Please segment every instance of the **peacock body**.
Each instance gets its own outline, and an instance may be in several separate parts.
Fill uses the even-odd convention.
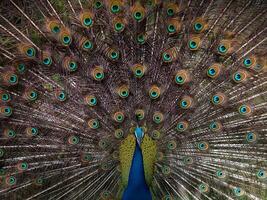
[[[262,0],[169,0],[165,1],[157,0],[91,0],[37,0],[1,0],[0,5],[0,194],[0,199],[70,199],[137,200],[246,199],[267,200],[267,63],[266,57],[267,35],[267,3]]]

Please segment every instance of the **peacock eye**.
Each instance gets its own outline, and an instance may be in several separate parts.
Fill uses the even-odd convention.
[[[140,11],[136,11],[136,13],[135,11],[133,15],[135,20],[137,21],[141,21],[143,18],[144,17],[142,12]]]
[[[160,131],[156,130],[152,131],[152,138],[155,140],[159,139],[161,135]]]
[[[83,44],[83,49],[85,50],[89,50],[93,48],[93,44],[88,40],[85,40]]]
[[[238,71],[233,74],[233,78],[234,82],[239,83],[246,81],[247,77],[248,76],[246,71],[240,70]]]
[[[101,1],[96,1],[94,5],[94,6],[96,9],[100,9],[103,5]]]
[[[188,123],[184,121],[180,122],[179,122],[176,127],[176,130],[180,132],[182,132],[186,130],[187,130],[188,127]]]
[[[19,73],[24,73],[26,71],[26,67],[25,64],[21,63],[19,65],[18,63],[17,70]]]
[[[34,57],[35,57],[35,53],[36,53],[35,49],[32,47],[28,48],[26,51],[26,55],[31,58]]]
[[[37,135],[39,131],[38,128],[34,127],[30,127],[26,129],[26,131],[27,135],[32,136],[36,136]]]
[[[149,89],[149,94],[150,98],[154,100],[160,97],[160,88],[156,86],[152,86],[150,90]]]
[[[68,139],[68,143],[74,145],[79,143],[79,138],[76,136],[70,136]]]
[[[226,176],[226,175],[225,171],[219,169],[219,170],[216,171],[216,176],[219,178],[225,178]]]
[[[121,112],[116,112],[113,117],[113,118],[116,122],[121,123],[123,122],[125,117],[123,113]]]
[[[24,162],[18,164],[18,169],[22,171],[24,171],[28,169],[28,163]]]
[[[116,129],[114,134],[115,136],[115,138],[120,139],[123,137],[124,133],[122,129]]]
[[[204,142],[199,142],[197,145],[198,149],[202,151],[204,151],[208,150],[209,146],[209,144],[208,143],[203,141]]]
[[[112,50],[109,55],[110,59],[113,60],[117,60],[119,57],[119,53],[116,51]]]
[[[1,101],[4,102],[9,102],[11,99],[11,97],[9,93],[2,93],[1,96]]]
[[[207,76],[211,78],[217,78],[219,75],[221,71],[222,66],[221,68],[221,66],[217,64],[214,64],[208,68],[207,71]]]
[[[169,24],[167,27],[167,31],[170,33],[172,33],[176,32],[176,29],[174,25],[173,24]]]
[[[100,125],[99,121],[96,119],[92,119],[88,121],[88,124],[89,128],[94,129],[98,129]]]
[[[183,163],[186,165],[190,165],[194,163],[192,162],[194,162],[192,157],[187,156],[183,158]]]
[[[43,59],[43,64],[49,66],[52,64],[52,60],[51,57],[48,57]]]
[[[182,98],[179,104],[179,106],[183,109],[187,109],[191,107],[192,105],[192,101],[193,101],[191,97],[187,96],[186,96]]]
[[[204,193],[208,191],[209,189],[209,188],[208,184],[202,183],[201,183],[198,188],[199,188],[200,192]]]
[[[246,138],[247,142],[251,142],[249,143],[257,141],[257,134],[253,132],[249,132],[248,134],[247,132]]]
[[[170,167],[165,165],[163,165],[161,169],[162,173],[165,175],[169,175],[171,171]]]
[[[265,179],[266,177],[266,173],[263,169],[259,169],[261,170],[258,170],[256,174],[257,178],[261,179]]]
[[[155,112],[153,115],[153,121],[157,124],[161,123],[162,122],[164,118],[163,114],[159,112]]]
[[[115,30],[115,31],[120,32],[124,30],[125,25],[122,23],[118,22],[117,24],[116,22],[114,26]]]
[[[169,142],[168,140],[167,147],[169,150],[173,150],[176,149],[177,145],[175,141],[174,140],[170,140]]]
[[[244,191],[240,188],[239,187],[235,187],[233,190],[233,191],[235,195],[235,196],[239,197],[243,195],[244,193]]]
[[[238,110],[241,115],[246,115],[244,116],[251,114],[252,110],[251,106],[249,105],[243,104],[245,105],[241,105],[238,109]]]
[[[13,111],[11,107],[7,106],[1,106],[0,108],[1,114],[5,116],[6,117],[10,117],[11,116]]]
[[[171,62],[172,59],[170,54],[166,52],[164,52],[163,55],[163,61],[166,62]]]
[[[14,130],[10,129],[6,129],[4,132],[5,136],[9,138],[14,138],[16,136],[16,132]]]
[[[197,32],[199,32],[203,30],[203,24],[199,23],[201,22],[196,22],[194,25],[194,30]]]
[[[97,104],[97,100],[95,96],[91,95],[87,96],[85,98],[86,105],[87,104],[92,107],[96,105]]]
[[[145,36],[143,34],[139,34],[141,35],[138,35],[137,40],[138,43],[140,44],[144,44],[145,42]]]
[[[55,26],[52,28],[52,32],[55,33],[59,33],[60,31],[60,30],[59,26]]]
[[[245,58],[247,59],[244,59],[243,63],[245,66],[245,67],[249,68],[251,66],[252,62],[250,58]]]
[[[225,54],[227,51],[228,50],[226,46],[222,44],[218,46],[218,52],[222,54]]]
[[[189,48],[192,49],[192,50],[197,48],[198,46],[197,42],[193,40],[190,40],[189,43]]]
[[[11,186],[15,185],[17,180],[16,180],[15,176],[8,176],[10,177],[6,177],[6,184],[10,186]]]
[[[78,67],[76,62],[74,61],[70,61],[68,65],[68,67],[69,71],[73,72],[77,70]]]
[[[28,91],[26,95],[27,95],[27,99],[31,101],[35,101],[38,97],[38,95],[36,91],[32,90],[31,90],[29,91]]]
[[[174,10],[172,8],[168,8],[167,11],[167,15],[169,16],[173,16],[174,14]]]
[[[84,18],[83,22],[84,26],[87,26],[88,27],[92,25],[93,24],[93,20],[91,18],[87,17],[88,18]]]
[[[63,35],[62,40],[63,45],[65,46],[69,46],[71,44],[72,40],[70,36],[68,35]]]
[[[114,15],[115,14],[117,13],[120,12],[120,8],[121,9],[119,5],[115,4],[111,6],[111,11]]]

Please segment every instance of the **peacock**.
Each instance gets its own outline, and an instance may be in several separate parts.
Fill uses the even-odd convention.
[[[179,200],[267,200],[267,20],[267,1],[261,0],[0,0],[0,199],[5,200]]]

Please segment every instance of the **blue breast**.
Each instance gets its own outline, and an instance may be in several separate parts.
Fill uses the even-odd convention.
[[[136,146],[134,154],[130,171],[128,185],[123,194],[123,200],[152,200],[151,194],[149,189],[146,183],[145,178],[143,163],[142,152],[138,144],[136,142]]]

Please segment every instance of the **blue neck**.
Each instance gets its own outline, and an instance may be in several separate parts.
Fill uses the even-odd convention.
[[[133,158],[129,176],[128,185],[124,192],[122,200],[150,200],[152,199],[150,191],[146,183],[145,178],[143,163],[142,151],[141,150],[138,144],[136,142],[136,146]]]

